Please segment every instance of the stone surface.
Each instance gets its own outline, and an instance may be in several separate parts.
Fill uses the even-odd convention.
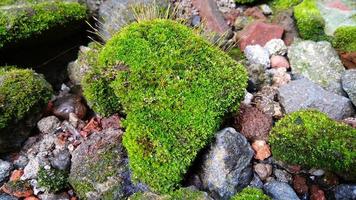
[[[252,102],[256,107],[264,113],[268,115],[278,119],[282,117],[283,116],[283,112],[279,102],[276,101],[277,98],[278,88],[269,86],[265,86],[267,87],[264,87],[254,95]]]
[[[72,113],[76,114],[76,116],[80,119],[84,118],[86,114],[87,109],[84,103],[83,102],[82,97],[76,95],[70,94],[68,94],[63,96],[56,99],[53,103],[53,114],[58,117],[64,119],[68,120],[69,118],[69,114]]]
[[[307,79],[301,79],[299,80],[291,81],[288,85],[282,86],[279,90],[279,101],[284,108],[287,114],[298,110],[311,108],[316,109],[327,114],[334,119],[343,119],[351,116],[355,113],[351,102],[348,98],[341,96],[335,94],[327,91],[318,85]]]
[[[258,7],[262,10],[263,14],[268,15],[274,14],[273,13],[273,12],[271,8],[266,4],[263,4]]]
[[[291,174],[290,174],[287,172],[283,170],[279,169],[275,169],[273,172],[274,176],[276,177],[277,181],[286,183],[290,183],[292,181],[292,177]]]
[[[244,13],[245,16],[253,17],[255,19],[265,21],[267,19],[263,12],[257,7],[249,7],[251,8],[247,8]]]
[[[283,40],[281,39],[273,39],[269,41],[264,45],[265,50],[266,49],[267,49],[270,55],[278,55],[282,56],[286,55],[288,49]]]
[[[356,106],[356,69],[352,69],[350,70],[346,70],[342,76],[342,86],[344,90],[347,94],[348,96],[355,106]]]
[[[295,41],[291,46],[288,51],[288,55],[293,73],[300,74],[318,84],[328,91],[341,95],[345,94],[342,89],[341,82],[341,75],[345,70],[336,52],[333,48],[329,42],[323,41],[319,42],[309,41]]]
[[[192,2],[193,6],[199,10],[199,13],[205,23],[207,29],[210,31],[220,34],[224,34],[229,31],[229,28],[223,17],[222,13],[219,11],[216,2],[213,0],[203,0],[205,1],[197,0],[192,0]]]
[[[136,191],[136,190],[131,182],[129,170],[127,156],[121,144],[122,132],[120,129],[107,129],[91,135],[72,152],[72,163],[69,178],[69,182],[81,199],[101,199],[105,197],[109,199],[122,199],[126,198]]]
[[[203,166],[200,175],[204,188],[212,193],[212,197],[220,199],[228,199],[238,191],[245,187],[250,183],[252,176],[252,171],[250,162],[253,156],[253,152],[246,138],[241,134],[237,132],[232,128],[226,128],[216,133],[215,140],[212,144],[207,154],[203,158]]]
[[[270,66],[270,62],[269,55],[268,51],[259,45],[249,45],[244,49],[244,53],[246,57],[250,64],[259,64],[265,67],[265,68],[269,68]]]
[[[270,78],[267,73],[266,75],[266,70],[264,66],[260,64],[251,64],[246,66],[248,73],[249,77],[249,81],[253,89],[254,90],[256,91],[261,89],[261,88],[270,84]]]
[[[320,189],[317,185],[312,185],[310,189],[310,199],[313,200],[326,200],[326,197],[324,191]]]
[[[268,24],[263,22],[257,21],[253,23],[244,28],[241,32],[238,33],[238,38],[237,36],[239,47],[243,50],[245,50],[246,46],[259,44],[259,45],[263,46],[269,41],[272,39],[278,39],[282,38],[282,37],[284,30],[282,27],[274,24]]]
[[[356,118],[345,118],[347,119],[343,119],[343,121],[341,122],[343,122],[354,128],[356,128]]]
[[[64,193],[63,195],[63,193],[59,194],[47,193],[43,193],[45,194],[41,194],[37,196],[41,199],[39,200],[68,200],[70,199],[67,194]]]
[[[255,152],[255,159],[260,160],[264,160],[272,155],[271,154],[271,153],[269,145],[263,140],[257,140],[252,143],[252,147]]]
[[[299,36],[294,19],[292,9],[290,10],[282,11],[275,16],[273,20],[273,23],[280,25],[284,30],[283,38],[282,38],[287,46],[291,45],[293,43],[294,39],[295,38]]]
[[[0,159],[0,187],[3,184],[10,175],[11,170],[13,169],[13,165],[11,163]]]
[[[52,159],[51,160],[51,164],[54,168],[62,170],[68,170],[70,166],[71,162],[71,156],[70,152],[66,149],[65,150],[61,150],[55,151],[53,153],[54,155]]]
[[[255,165],[254,164],[254,168],[253,166],[255,172],[260,178],[263,181],[267,179],[272,173],[272,166],[269,164],[265,164],[259,163]]]
[[[308,189],[307,182],[306,178],[300,175],[295,175],[293,179],[293,187],[296,193],[301,194],[301,195],[306,194],[308,193]]]
[[[33,193],[32,189],[29,183],[25,181],[12,181],[8,182],[2,186],[2,191],[8,194],[19,198],[23,198],[30,197]]]
[[[17,198],[13,196],[11,196],[7,194],[0,194],[0,200],[17,200]]]
[[[299,200],[298,196],[296,194],[292,188],[286,183],[276,181],[273,181],[266,183],[263,188],[266,194],[270,196],[273,200]]]
[[[55,116],[49,116],[40,120],[37,124],[37,126],[40,132],[43,133],[51,133],[55,131],[60,125],[61,123],[59,119]]]
[[[269,116],[265,114],[255,107],[245,105],[241,105],[237,116],[235,119],[234,127],[240,132],[249,140],[268,140],[268,136],[270,131],[272,127],[272,117]]]
[[[356,52],[339,52],[339,54],[340,58],[346,69],[356,69]]]
[[[269,77],[272,77],[271,84],[274,87],[281,87],[287,84],[291,81],[291,77],[289,73],[287,73],[287,69],[285,68],[273,68],[271,69],[266,71],[267,74],[269,74]]]
[[[271,67],[274,68],[287,68],[287,70],[290,66],[288,61],[284,56],[274,55],[273,55],[270,60],[271,62]]]
[[[334,196],[336,200],[355,200],[356,198],[356,185],[350,185],[343,184],[336,186],[334,189]]]
[[[250,187],[254,187],[262,189],[263,187],[263,183],[259,177],[255,172],[253,176],[253,177],[249,185]]]

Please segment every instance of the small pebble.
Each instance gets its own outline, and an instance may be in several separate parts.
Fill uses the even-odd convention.
[[[265,164],[259,163],[255,165],[254,166],[254,170],[258,175],[262,181],[266,180],[272,173],[272,166],[268,164]]]

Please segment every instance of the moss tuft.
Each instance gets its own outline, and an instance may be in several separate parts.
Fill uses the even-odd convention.
[[[247,84],[247,74],[243,66],[239,64],[222,51],[213,46],[186,26],[170,20],[157,19],[150,21],[144,21],[129,25],[107,42],[99,56],[99,66],[96,74],[93,78],[101,81],[93,83],[93,87],[97,87],[106,97],[106,101],[99,106],[110,105],[116,107],[119,98],[127,117],[124,123],[126,128],[123,143],[127,150],[130,158],[130,166],[136,179],[140,180],[149,185],[156,191],[164,193],[174,190],[179,184],[188,168],[200,149],[204,147],[218,129],[226,112],[236,110],[244,95],[244,90]],[[87,95],[96,95],[93,91],[86,91]]]
[[[198,190],[196,190],[189,188],[181,188],[171,193],[171,195],[158,195],[151,193],[147,192],[145,193],[139,192],[129,197],[129,200],[206,200],[210,199],[206,193]]]
[[[31,109],[40,105],[45,105],[50,99],[52,95],[52,90],[50,85],[45,80],[42,75],[40,75],[31,70],[25,69],[17,69],[13,67],[0,67],[0,131],[12,122],[21,120],[28,114],[32,112],[35,113],[35,111]]]
[[[230,199],[232,200],[271,200],[271,198],[265,194],[263,192],[261,189],[250,187],[246,187],[248,188],[245,188],[239,193],[235,195]]]
[[[274,0],[272,3],[273,8],[277,10],[278,11],[288,9],[293,7],[299,4],[303,0]]]
[[[320,13],[320,12],[317,7],[316,0],[304,0],[302,3],[294,7],[294,16],[296,20],[296,22],[301,38],[308,40],[320,41],[321,40],[329,40],[324,31],[325,23],[325,22]]]
[[[38,174],[38,182],[39,186],[46,188],[48,191],[53,192],[57,192],[61,190],[66,188],[68,185],[68,180],[67,182],[68,176],[68,172],[61,170],[55,169],[51,169],[47,170],[43,168],[45,167],[40,167]]]
[[[334,35],[333,46],[337,49],[347,52],[356,52],[356,26],[342,26],[344,27],[340,27],[335,31]]]
[[[352,177],[356,177],[356,171],[354,167],[356,163],[356,147],[354,142],[356,138],[356,129],[341,123],[332,120],[325,114],[318,111],[310,110],[305,110],[292,113],[281,119],[272,130],[270,137],[270,141],[274,157],[290,164],[298,164],[306,167],[321,168],[341,173],[346,173]]]
[[[86,7],[77,3],[61,2],[42,2],[44,3],[32,4],[14,5],[13,7],[7,8],[0,8],[0,48],[1,48],[11,43],[15,43],[39,35],[45,31],[47,31],[54,27],[63,26],[69,23],[77,23],[83,21],[87,18]]]
[[[236,3],[241,4],[248,4],[253,3],[259,0],[235,0]]]

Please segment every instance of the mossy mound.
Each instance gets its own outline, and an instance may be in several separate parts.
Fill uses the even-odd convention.
[[[301,0],[275,0],[271,2],[272,5],[275,10],[280,11],[291,8],[297,5],[303,1]]]
[[[12,6],[0,7],[0,48],[4,47],[7,45],[21,41],[41,35],[44,32],[56,27],[64,27],[69,24],[77,24],[84,21],[87,18],[86,7],[77,3],[61,2],[42,2],[44,3],[14,5]]]
[[[42,167],[39,169],[38,176],[38,182],[39,186],[46,188],[48,191],[53,192],[57,192],[61,190],[66,188],[68,185],[68,180],[67,182],[68,176],[68,172],[61,170],[55,169],[51,169],[47,170]]]
[[[286,116],[278,122],[277,122],[270,135],[270,143],[272,148],[272,152],[274,157],[290,164],[298,164],[306,167],[321,168],[341,173],[342,174],[346,173],[349,177],[356,177],[356,171],[355,167],[356,161],[356,146],[355,142],[356,136],[356,129],[341,123],[332,120],[325,114],[318,111],[310,110],[306,110],[304,111],[298,111]]]
[[[356,26],[342,26],[344,27],[340,27],[334,32],[334,36],[333,45],[336,49],[347,52],[356,52]]]
[[[231,200],[271,200],[271,198],[265,194],[263,192],[261,189],[250,187],[246,187],[248,188],[245,188],[240,192],[231,198]]]
[[[249,4],[259,1],[257,0],[236,0],[234,1],[238,4]]]
[[[143,193],[141,192],[133,194],[135,195],[130,196],[129,200],[212,200],[212,198],[208,196],[206,192],[201,192],[203,191],[196,190],[189,188],[182,188],[169,195],[157,195],[153,193],[147,192]]]
[[[31,70],[23,69],[18,69],[11,67],[0,67],[0,153],[18,148],[27,137],[35,124],[41,115],[41,112],[50,99],[52,94],[52,89],[49,83],[47,83],[43,76],[38,74]]]
[[[296,22],[301,38],[308,40],[320,41],[321,40],[327,40],[328,38],[325,34],[324,30],[325,24],[325,22],[319,10],[318,11],[316,0],[304,0],[303,2],[298,5],[294,7],[294,16],[296,20]]]
[[[107,101],[102,105],[110,105],[114,99],[119,99],[127,116],[124,123],[126,130],[123,141],[130,158],[130,166],[136,179],[140,180],[149,185],[156,192],[166,193],[178,187],[181,180],[200,149],[205,146],[218,130],[224,116],[227,112],[236,110],[244,95],[244,90],[247,84],[247,74],[243,66],[232,59],[226,54],[196,34],[189,28],[174,21],[157,19],[152,21],[145,21],[129,25],[107,42],[99,56],[99,65],[102,70],[96,70],[98,74],[92,75],[92,81],[90,88],[100,88],[100,92],[107,96]]]

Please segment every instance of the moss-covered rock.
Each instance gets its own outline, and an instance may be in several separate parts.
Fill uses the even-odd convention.
[[[261,189],[251,187],[247,187],[237,194],[230,199],[233,200],[271,200],[271,198],[265,194],[263,192]]]
[[[277,122],[270,135],[270,143],[272,148],[273,156],[277,159],[284,161],[290,164],[296,164],[308,167],[321,168],[345,174],[345,173],[350,177],[356,178],[356,172],[355,167],[356,161],[356,146],[355,142],[356,136],[356,130],[349,126],[332,120],[325,114],[318,111],[310,110],[305,110],[303,111],[298,111],[286,116],[278,122]]]
[[[53,192],[57,192],[61,190],[66,188],[68,185],[68,180],[67,182],[68,176],[68,172],[62,170],[54,169],[44,169],[44,167],[41,167],[38,172],[38,182],[39,186],[46,188],[48,191]]]
[[[100,105],[110,105],[115,98],[119,99],[127,116],[125,121],[126,131],[123,142],[128,152],[130,159],[130,164],[134,177],[149,185],[156,191],[165,193],[172,190],[178,186],[188,168],[197,155],[198,151],[206,145],[218,129],[226,112],[236,110],[244,95],[247,79],[246,71],[243,66],[196,34],[189,28],[174,21],[157,19],[152,21],[145,21],[129,25],[107,42],[99,56],[99,69],[97,74],[90,76],[94,80],[89,88],[96,88],[107,97]],[[98,90],[85,91],[87,98]]]
[[[334,36],[333,45],[336,49],[347,52],[356,52],[356,26],[343,26],[345,27],[340,27],[334,32]]]
[[[317,6],[316,0],[304,0],[303,2],[298,5],[294,7],[294,15],[299,32],[300,36],[304,39],[317,41],[322,40],[326,40],[327,36],[325,35],[324,30],[325,22]]]
[[[8,45],[41,36],[41,34],[54,28],[65,27],[71,24],[78,24],[82,22],[87,18],[86,7],[77,3],[71,2],[59,2],[45,2],[33,4],[25,4],[0,7],[0,48],[4,47]]]
[[[208,196],[209,195],[205,192],[201,191],[191,188],[179,188],[181,189],[175,191],[170,195],[158,195],[150,192],[146,192],[142,193],[143,192],[135,193],[134,195],[130,196],[129,200],[212,200],[212,198]]]
[[[42,110],[50,99],[52,94],[52,89],[49,83],[46,82],[42,75],[40,75],[31,70],[23,69],[18,69],[11,67],[0,67],[0,153],[10,151],[20,147],[22,142],[25,140],[36,123],[40,119]]]

